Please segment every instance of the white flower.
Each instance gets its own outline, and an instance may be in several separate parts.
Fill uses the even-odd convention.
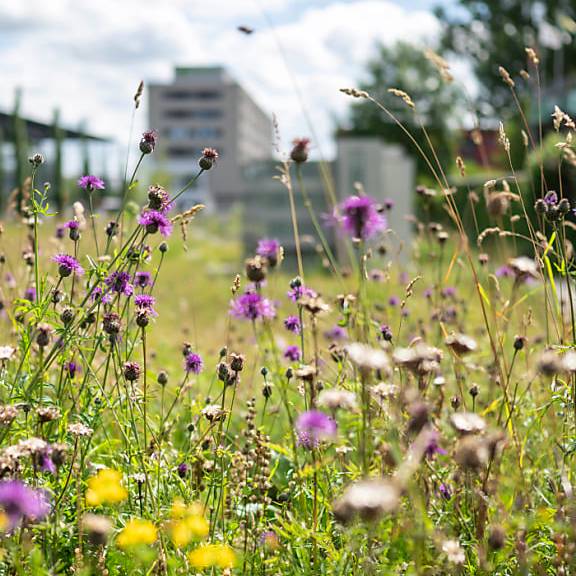
[[[451,419],[451,423],[456,430],[461,433],[468,434],[482,432],[486,427],[486,423],[484,419],[476,413],[468,412],[457,412],[452,415]]]
[[[446,540],[442,545],[442,551],[446,554],[448,561],[457,564],[463,564],[465,561],[465,553],[463,549],[457,540]]]
[[[389,371],[390,367],[390,362],[387,355],[383,350],[374,348],[362,343],[353,343],[346,346],[346,350],[351,361],[351,362],[364,369],[381,370]]]
[[[356,397],[354,393],[346,390],[338,389],[325,389],[320,392],[318,399],[318,406],[326,408],[332,411],[339,409],[342,409],[352,411],[356,410],[357,406]]]
[[[15,348],[11,346],[7,345],[3,346],[0,346],[0,360],[10,360],[14,354],[15,352]]]

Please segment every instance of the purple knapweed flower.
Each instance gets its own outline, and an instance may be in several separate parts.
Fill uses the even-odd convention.
[[[380,334],[383,340],[387,341],[388,342],[392,340],[393,336],[392,331],[389,325],[387,324],[382,324],[380,327]]]
[[[456,288],[454,287],[444,287],[441,292],[441,296],[444,298],[454,298],[456,295]]]
[[[498,278],[507,278],[514,277],[514,272],[510,266],[506,265],[503,265],[496,269],[495,274]]]
[[[157,313],[154,308],[155,301],[155,297],[145,294],[139,294],[134,297],[134,301],[136,308],[144,310],[153,316],[157,316]]]
[[[24,299],[33,302],[36,300],[36,290],[33,286],[28,288],[27,287],[24,293]]]
[[[49,513],[49,505],[46,496],[43,492],[32,489],[22,482],[18,480],[4,480],[0,482],[0,507],[4,512],[8,519],[10,529],[14,529],[23,521],[34,521],[41,520]]]
[[[559,203],[558,202],[558,196],[556,192],[554,191],[548,191],[544,197],[544,202],[549,206],[554,206]]]
[[[440,494],[445,500],[449,500],[452,496],[452,491],[448,485],[444,483],[441,483],[438,490]]]
[[[55,233],[55,237],[60,240],[64,238],[65,232],[65,225],[58,225],[56,228]]]
[[[439,433],[435,430],[431,430],[428,434],[426,438],[426,444],[424,450],[424,454],[426,458],[433,458],[436,454],[442,455],[446,455],[448,452],[439,445]]]
[[[423,293],[425,298],[430,299],[433,295],[433,289],[431,288],[426,288]]]
[[[112,295],[108,292],[104,292],[100,286],[96,286],[92,291],[91,297],[94,302],[98,301],[104,304],[109,304],[112,300]]]
[[[400,300],[399,297],[395,296],[391,296],[388,301],[389,306],[395,307],[399,305],[400,304]]]
[[[191,372],[195,374],[199,374],[203,368],[203,362],[201,357],[197,353],[191,352],[186,355],[185,360],[185,369],[187,373]]]
[[[58,270],[59,274],[62,278],[67,277],[73,274],[80,276],[84,275],[84,270],[79,263],[74,257],[68,255],[62,254],[54,256],[52,260],[58,264]]]
[[[133,293],[133,286],[130,282],[130,274],[123,271],[119,272],[117,271],[110,274],[104,281],[106,285],[111,290],[118,293],[122,294],[126,296],[131,296]]]
[[[304,285],[295,285],[288,291],[287,295],[293,302],[297,302],[304,296],[313,298],[317,296],[317,293],[313,289],[305,287]]]
[[[161,212],[152,210],[146,210],[140,214],[138,221],[141,226],[143,226],[148,234],[154,234],[158,232],[165,237],[170,236],[172,229],[172,225],[169,219]]]
[[[78,186],[83,189],[89,192],[99,189],[100,190],[105,189],[105,184],[103,180],[95,176],[91,175],[86,175],[81,177],[78,181]]]
[[[139,147],[140,151],[144,154],[149,154],[153,152],[157,144],[158,134],[156,130],[151,129],[144,132],[140,141]]]
[[[395,205],[395,201],[392,199],[388,198],[383,201],[383,207],[388,211],[393,209]]]
[[[75,361],[71,361],[67,363],[66,363],[64,367],[68,374],[70,379],[74,379],[76,373],[80,371],[80,368]]]
[[[298,317],[294,316],[288,316],[284,321],[284,327],[289,331],[297,335],[299,335],[301,331],[301,323]]]
[[[293,362],[298,362],[301,358],[301,353],[299,347],[295,345],[288,345],[284,351],[284,357],[289,360]]]
[[[316,410],[311,410],[300,414],[296,422],[296,428],[299,444],[306,448],[313,448],[318,446],[322,440],[326,440],[335,436],[337,429],[336,423],[331,417],[324,413]]]
[[[338,325],[334,325],[334,326],[324,332],[324,336],[329,340],[338,341],[345,340],[348,336],[346,329]]]
[[[379,212],[375,199],[368,196],[351,196],[344,201],[339,207],[340,219],[344,229],[348,234],[354,238],[364,240],[369,239],[385,229],[387,225],[386,217]]]
[[[144,271],[136,272],[134,279],[134,284],[138,287],[144,289],[152,284],[152,277],[150,272]]]
[[[180,478],[185,478],[188,474],[190,470],[190,468],[188,464],[184,462],[181,462],[177,467],[177,473]]]
[[[230,314],[235,317],[241,319],[253,320],[262,319],[270,319],[275,317],[276,313],[274,304],[269,299],[264,297],[257,292],[248,290],[243,294],[231,301],[230,306]]]
[[[261,239],[258,243],[256,254],[264,258],[269,262],[271,266],[275,266],[277,263],[280,250],[280,244],[278,240],[272,239]]]

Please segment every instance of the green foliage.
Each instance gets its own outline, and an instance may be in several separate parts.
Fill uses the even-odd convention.
[[[393,112],[404,126],[414,133],[418,141],[429,151],[428,147],[422,134],[419,122],[423,123],[442,164],[447,165],[452,163],[457,143],[453,130],[459,125],[458,117],[461,94],[456,87],[442,79],[436,67],[424,57],[422,50],[406,42],[400,42],[392,47],[380,46],[377,55],[367,64],[367,80],[361,83],[361,89],[368,91],[374,98],[384,103],[389,110]],[[425,162],[407,141],[404,131],[383,112],[370,103],[362,100],[352,106],[350,114],[350,130],[352,134],[367,135],[376,135],[382,138],[385,142],[399,144],[416,160],[419,174],[430,174]],[[405,91],[416,104],[417,114],[401,100],[388,92],[390,88]]]
[[[482,104],[482,108],[488,108],[488,114],[502,117],[517,112],[511,93],[498,74],[498,66],[505,66],[516,79],[520,70],[529,68],[525,47],[538,47],[542,79],[551,79],[559,81],[576,73],[576,44],[573,40],[576,5],[570,0],[549,0],[545,2],[518,0],[458,0],[448,6],[437,6],[436,13],[443,25],[442,47],[457,56],[469,59],[479,83]],[[546,23],[555,27],[562,40],[562,53],[540,46],[540,32]],[[530,91],[535,92],[535,78],[530,83]],[[561,58],[563,69],[557,68]]]

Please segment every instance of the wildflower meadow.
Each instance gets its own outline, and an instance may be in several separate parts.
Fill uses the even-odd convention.
[[[405,128],[405,137],[428,167],[429,178],[414,191],[421,207],[413,217],[413,245],[383,249],[396,209],[360,184],[334,203],[331,215],[314,214],[319,260],[304,256],[295,209],[285,216],[294,230],[294,251],[289,253],[274,237],[262,238],[245,257],[234,247],[224,254],[213,236],[227,237],[197,203],[178,211],[177,202],[188,189],[219,169],[219,151],[207,146],[196,161],[192,180],[180,191],[146,180],[145,166],[161,142],[153,127],[129,144],[132,153],[119,211],[106,215],[91,208],[109,183],[98,175],[77,174],[77,186],[89,200],[54,211],[50,185],[43,182],[44,157],[33,153],[20,195],[5,217],[0,238],[0,574],[154,575],[199,574],[304,575],[576,574],[576,375],[573,232],[576,225],[573,202],[559,189],[551,189],[543,168],[536,184],[516,179],[508,124],[500,124],[498,145],[508,163],[505,176],[488,177],[476,188],[453,186],[453,167],[442,165],[423,124],[417,134]],[[314,143],[302,138],[279,161],[279,182],[293,205],[312,210],[299,172]],[[553,116],[555,170],[560,173],[576,165],[575,122],[557,106]],[[418,102],[398,89],[379,99],[364,90],[343,87],[342,98],[367,103],[403,127],[389,104],[399,105],[418,117]],[[540,150],[543,141],[518,114],[527,149]],[[211,279],[206,266],[226,260],[232,271]],[[538,56],[528,49],[529,74],[538,74]],[[457,157],[455,179],[466,176],[466,161]],[[514,78],[502,67],[502,81],[514,93]],[[185,297],[200,303],[195,310],[178,308]]]

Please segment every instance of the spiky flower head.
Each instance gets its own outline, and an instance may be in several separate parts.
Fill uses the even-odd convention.
[[[105,189],[105,184],[103,180],[96,176],[92,175],[86,175],[81,177],[78,181],[78,186],[83,189],[89,192],[96,190],[100,190]]]
[[[387,226],[387,221],[384,215],[380,213],[376,201],[372,198],[368,196],[355,196],[348,197],[339,207],[340,220],[346,233],[355,239],[362,240],[366,240],[385,230]]]
[[[58,264],[58,271],[61,278],[72,276],[70,275],[74,274],[81,277],[84,273],[84,270],[77,260],[73,256],[62,254],[60,254],[53,257],[53,261]]]
[[[172,229],[172,225],[169,219],[161,212],[154,210],[147,210],[142,212],[138,221],[141,226],[143,226],[148,234],[154,234],[158,232],[165,237],[170,236]]]

